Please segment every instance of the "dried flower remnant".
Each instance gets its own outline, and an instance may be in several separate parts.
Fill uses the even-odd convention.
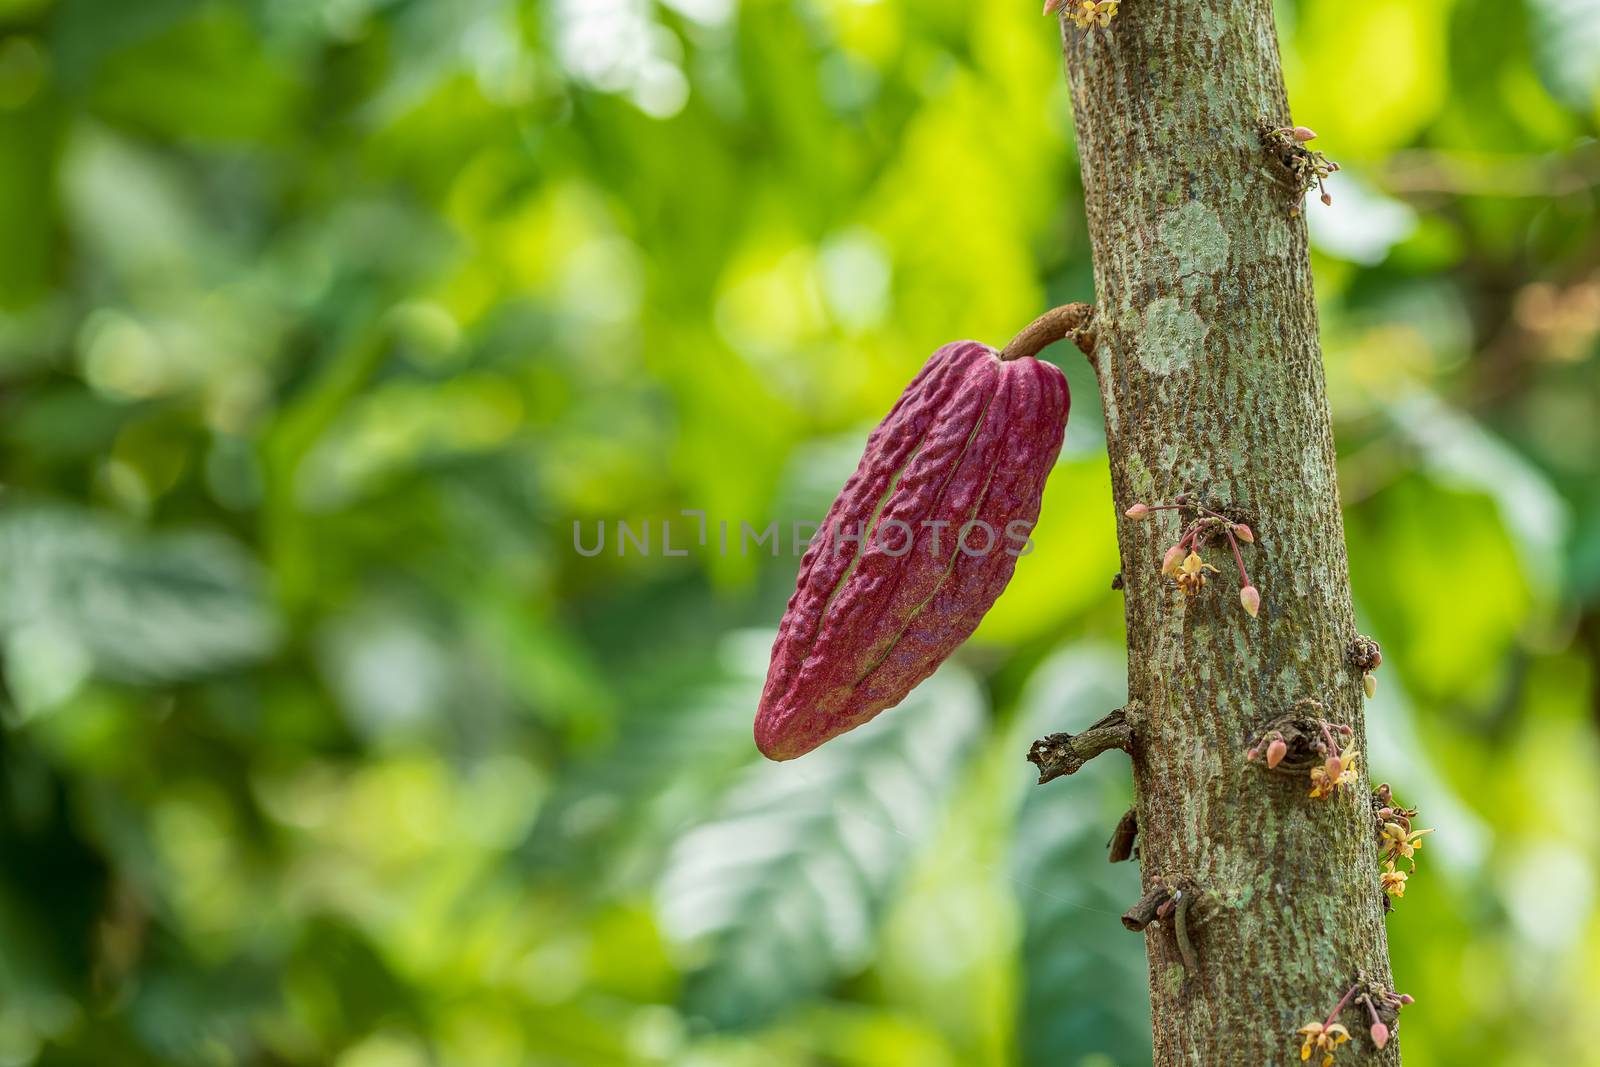
[[[1346,651],[1346,659],[1352,668],[1364,672],[1376,670],[1383,662],[1381,647],[1377,641],[1365,635],[1358,635],[1350,641]]]
[[[1418,815],[1417,809],[1404,807],[1394,798],[1391,786],[1385,782],[1373,789],[1372,804],[1376,827],[1381,831],[1383,824],[1390,821],[1397,822],[1406,828],[1410,828],[1410,821]]]
[[[1108,859],[1111,863],[1125,862],[1138,856],[1136,841],[1138,829],[1136,808],[1129,808],[1119,821],[1107,843]]]
[[[1364,695],[1369,699],[1375,696],[1377,686],[1374,672],[1384,661],[1378,642],[1364,635],[1359,635],[1351,641],[1347,649],[1346,658],[1351,667],[1360,672]]]

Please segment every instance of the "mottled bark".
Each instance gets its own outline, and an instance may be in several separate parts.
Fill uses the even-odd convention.
[[[1187,924],[1197,967],[1186,967],[1170,920],[1147,926],[1156,1064],[1254,1065],[1299,1062],[1297,1027],[1324,1017],[1360,973],[1376,986],[1391,986],[1367,776],[1360,676],[1344,659],[1354,626],[1304,220],[1288,212],[1293,199],[1263,146],[1257,122],[1289,123],[1270,0],[1125,0],[1110,28],[1086,30],[1062,22],[1099,297],[1094,325],[1126,588],[1130,697],[1141,709],[1132,749],[1146,905],[1176,887],[1193,894]],[[1136,523],[1121,516],[1134,502],[1165,503],[1184,490],[1254,528],[1257,544],[1242,549],[1264,603],[1256,620],[1239,607],[1237,578],[1225,548],[1209,553],[1222,570],[1196,598],[1186,600],[1157,568],[1181,521],[1173,511]],[[1307,778],[1265,771],[1244,754],[1263,728],[1306,697],[1322,701],[1331,720],[1352,726],[1362,753],[1360,786],[1327,800],[1311,800]],[[1399,1064],[1398,1043],[1376,1052],[1361,1013],[1352,1007],[1341,1017],[1353,1037],[1338,1053],[1339,1064]]]

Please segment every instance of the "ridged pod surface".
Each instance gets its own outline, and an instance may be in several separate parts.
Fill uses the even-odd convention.
[[[969,341],[944,345],[933,354],[870,437],[857,469],[834,502],[801,562],[797,584],[779,628],[755,724],[759,750],[773,761],[796,758],[897,704],[971,634],[1009,581],[1025,539],[1038,516],[1045,480],[1059,453],[1070,402],[1067,380],[1057,367],[1030,357],[1004,361],[987,345]]]

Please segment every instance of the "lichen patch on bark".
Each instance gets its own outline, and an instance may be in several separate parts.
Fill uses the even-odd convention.
[[[1138,318],[1137,333],[1138,357],[1141,364],[1153,374],[1168,375],[1187,369],[1203,354],[1208,328],[1203,319],[1178,296],[1163,296],[1148,303]]]
[[[1180,278],[1197,272],[1211,274],[1224,270],[1228,264],[1230,242],[1216,211],[1200,201],[1189,201],[1167,215],[1160,224],[1161,240],[1175,260],[1177,272]]]

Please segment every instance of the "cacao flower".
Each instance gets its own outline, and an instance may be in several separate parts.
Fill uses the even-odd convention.
[[[796,758],[897,704],[968,637],[1005,587],[1038,513],[1045,480],[1059,453],[1070,402],[1067,380],[1057,367],[1027,356],[1005,362],[987,345],[968,341],[944,345],[933,354],[867,441],[865,453],[802,559],[795,591],[780,624],[755,723],[755,740],[762,753],[775,761]]]

